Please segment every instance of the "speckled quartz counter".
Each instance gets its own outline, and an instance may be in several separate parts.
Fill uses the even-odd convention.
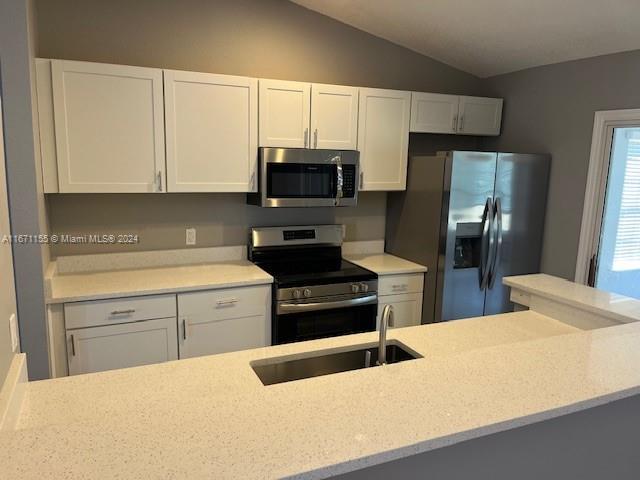
[[[344,256],[347,260],[369,270],[381,275],[407,274],[414,273],[423,273],[427,271],[426,267],[390,254],[384,253],[374,253],[372,254],[353,254]]]
[[[376,333],[369,333],[170,362],[156,365],[29,383],[17,431],[0,433],[0,478],[42,479],[79,478],[214,478],[218,479],[323,478],[588,408],[640,392],[640,323],[584,332],[531,311],[392,330],[389,335],[425,357],[412,361],[263,387],[249,365],[254,360],[326,349],[342,349],[353,345],[376,342]]]
[[[47,303],[58,303],[87,300],[189,291],[194,290],[222,288],[272,283],[274,278],[247,260],[232,261],[207,264],[153,268],[140,268],[114,271],[73,273],[53,276],[50,280],[50,293]]]

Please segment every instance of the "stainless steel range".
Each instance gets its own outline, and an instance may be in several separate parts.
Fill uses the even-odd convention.
[[[248,258],[274,277],[272,321],[272,344],[278,344],[376,330],[378,280],[375,273],[342,259],[342,225],[336,225],[252,228]]]

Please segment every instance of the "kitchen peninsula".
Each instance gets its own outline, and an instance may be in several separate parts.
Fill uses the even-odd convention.
[[[134,368],[28,383],[14,431],[0,433],[0,475],[4,478],[95,478],[105,471],[127,478],[326,478],[374,466],[581,411],[640,394],[640,323],[623,323],[607,328],[583,330],[532,310],[389,331],[390,342],[398,342],[423,357],[416,360],[273,385],[264,387],[250,366],[253,361],[284,356],[294,358],[328,350],[339,351],[375,343],[378,335],[374,332],[195,358]],[[640,301],[629,302],[629,316],[640,311]]]

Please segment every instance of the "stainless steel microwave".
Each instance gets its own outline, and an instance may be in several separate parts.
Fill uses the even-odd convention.
[[[359,169],[359,151],[313,149],[261,147],[259,151],[258,192],[248,194],[247,199],[248,203],[265,207],[306,207],[353,206],[357,204]]]

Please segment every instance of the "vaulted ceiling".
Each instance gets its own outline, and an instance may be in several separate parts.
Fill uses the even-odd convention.
[[[291,0],[296,3],[367,32],[481,77],[487,77],[536,66],[624,51],[640,49],[640,0],[365,0]]]

